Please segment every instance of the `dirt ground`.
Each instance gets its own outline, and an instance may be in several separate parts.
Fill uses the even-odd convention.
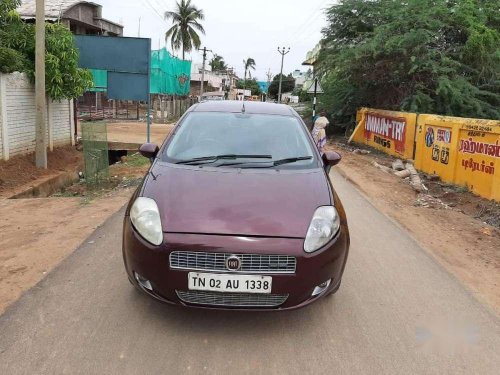
[[[410,186],[408,182],[377,168],[371,164],[374,160],[383,165],[389,166],[393,160],[384,154],[373,152],[367,156],[352,153],[353,147],[338,143],[327,146],[342,153],[343,160],[338,166],[340,172],[360,189],[378,209],[393,219],[406,229],[447,269],[459,279],[481,300],[485,302],[500,315],[500,234],[498,217],[500,206],[493,202],[478,197],[462,189],[441,183],[433,178],[429,180],[424,178],[424,183],[430,190],[425,194],[417,194]]]
[[[81,182],[66,188],[48,198],[12,199],[8,198],[33,186],[65,172],[83,169],[83,154],[74,147],[67,146],[48,153],[48,170],[42,170],[34,167],[34,154],[15,157],[6,162],[0,160],[0,314],[25,291],[32,287],[76,248],[100,225],[125,204],[148,168],[149,161],[137,153],[110,167],[110,183],[97,190],[88,190],[85,184]],[[146,137],[146,124],[142,122],[109,122],[108,127],[108,140],[112,142],[143,143]],[[153,124],[151,128],[152,141],[161,144],[173,128],[173,124]]]
[[[89,191],[84,183],[77,183],[48,198],[12,199],[0,199],[0,282],[0,314],[25,291],[31,288],[85,240],[93,231],[126,203],[148,168],[149,161],[138,154],[110,167],[111,182],[106,187]]]
[[[34,153],[20,156],[16,156],[7,161],[0,161],[0,199],[14,195],[16,192],[24,190],[35,182],[41,182],[42,180],[51,178],[65,171],[75,171],[83,165],[83,155],[72,146],[57,148],[52,152],[48,152],[48,169],[37,169],[34,164]]]
[[[107,126],[108,134],[108,141],[111,142],[137,143],[141,144],[146,142],[147,126],[145,122],[108,122]],[[174,126],[174,124],[151,124],[151,142],[161,145]]]

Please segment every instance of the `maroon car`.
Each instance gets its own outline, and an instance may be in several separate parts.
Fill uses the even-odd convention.
[[[211,308],[284,310],[303,306],[338,290],[348,254],[349,234],[344,209],[328,178],[329,168],[340,161],[340,155],[334,152],[319,154],[304,123],[294,110],[285,105],[250,102],[221,101],[200,103],[191,107],[178,123],[172,134],[159,149],[154,143],[141,146],[141,153],[152,160],[151,168],[130,202],[125,215],[123,235],[123,252],[125,265],[130,281],[141,290],[160,301],[187,306]]]

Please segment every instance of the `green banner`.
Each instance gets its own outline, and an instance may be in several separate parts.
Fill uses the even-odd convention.
[[[150,92],[153,94],[163,94],[185,96],[189,94],[190,88],[190,82],[191,62],[173,57],[164,47],[163,49],[152,51],[151,60],[151,71]]]

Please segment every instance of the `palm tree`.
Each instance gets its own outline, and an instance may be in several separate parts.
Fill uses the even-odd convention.
[[[247,76],[247,72],[248,72],[251,79],[251,75],[250,70],[255,70],[256,64],[255,60],[254,59],[249,57],[245,60],[243,60],[243,62],[245,70],[244,77],[246,81]]]
[[[227,66],[225,62],[223,57],[219,55],[215,54],[214,55],[214,56],[209,63],[209,64],[211,67],[213,72],[219,71],[223,71],[227,70]]]
[[[173,24],[171,28],[166,32],[165,37],[167,41],[170,37],[172,49],[177,50],[182,49],[182,59],[185,59],[185,52],[191,52],[193,48],[198,49],[201,44],[200,38],[196,30],[205,35],[205,31],[203,27],[199,22],[200,20],[204,20],[204,14],[202,10],[191,4],[191,0],[180,0],[180,2],[176,2],[176,11],[169,11],[165,12],[164,17],[166,20],[171,19]]]

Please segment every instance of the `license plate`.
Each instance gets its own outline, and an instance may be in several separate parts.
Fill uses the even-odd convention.
[[[188,286],[189,290],[211,291],[220,292],[229,292],[252,293],[270,294],[272,285],[272,277],[268,276],[246,275],[220,274],[190,272],[188,276]]]

